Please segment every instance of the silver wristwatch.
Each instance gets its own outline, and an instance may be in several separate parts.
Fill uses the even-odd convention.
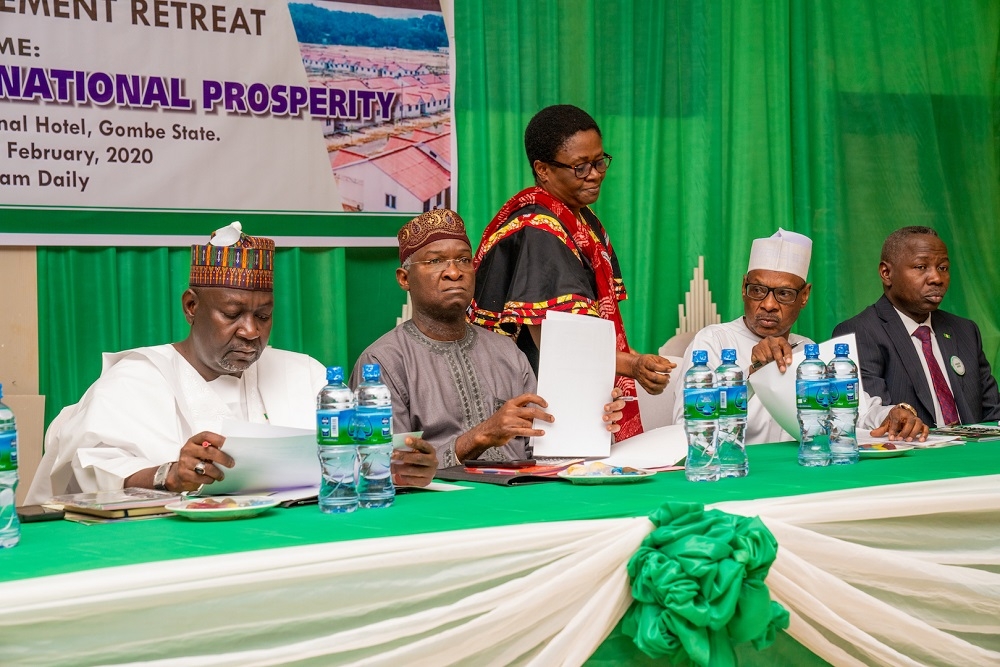
[[[164,491],[168,490],[166,484],[169,471],[174,462],[167,462],[160,465],[157,469],[154,475],[153,482],[154,489]]]

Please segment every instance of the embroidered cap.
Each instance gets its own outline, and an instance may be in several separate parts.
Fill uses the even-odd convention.
[[[454,211],[447,209],[436,209],[422,213],[405,224],[398,232],[399,251],[400,263],[404,263],[408,257],[421,248],[435,241],[446,239],[455,239],[460,240],[471,246],[462,218]]]
[[[192,245],[191,267],[189,285],[193,287],[222,287],[260,291],[273,291],[273,261],[275,245],[272,239],[261,237],[254,237],[243,234],[240,221],[235,222],[214,232],[206,245]]]
[[[761,238],[753,240],[747,272],[759,269],[783,272],[792,274],[806,280],[811,257],[812,240],[804,235],[780,229],[769,238]]]

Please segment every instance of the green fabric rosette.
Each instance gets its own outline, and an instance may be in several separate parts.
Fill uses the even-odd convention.
[[[632,557],[627,566],[634,600],[623,620],[622,629],[644,653],[654,658],[666,657],[674,664],[686,660],[703,667],[728,667],[736,664],[734,645],[749,641],[759,650],[772,645],[778,629],[788,628],[789,614],[780,604],[772,601],[764,581],[777,553],[777,541],[760,519],[734,515],[717,510],[706,511],[700,503],[668,502],[650,516],[655,528]]]

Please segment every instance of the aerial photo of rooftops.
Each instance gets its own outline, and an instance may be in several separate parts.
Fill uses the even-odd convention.
[[[385,0],[376,4],[307,0],[288,4],[310,86],[336,88],[346,92],[356,117],[323,119],[323,133],[332,169],[346,212],[411,213],[452,206],[451,157],[452,100],[448,37],[441,12],[385,6]],[[375,92],[384,100],[393,92],[389,116],[377,102],[372,102],[373,113],[361,113],[362,100],[372,99]],[[401,0],[398,4],[426,6],[431,3]]]

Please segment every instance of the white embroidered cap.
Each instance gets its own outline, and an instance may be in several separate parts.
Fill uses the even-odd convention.
[[[798,276],[806,281],[811,257],[812,240],[804,235],[780,229],[769,238],[761,238],[753,240],[747,272],[759,269],[784,272]]]

